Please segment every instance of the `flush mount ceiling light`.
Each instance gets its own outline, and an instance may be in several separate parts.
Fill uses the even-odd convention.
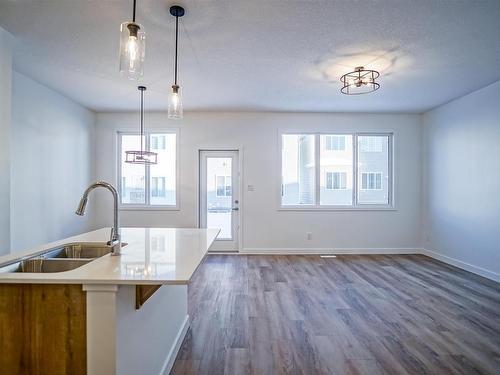
[[[143,76],[143,66],[145,55],[145,40],[146,36],[142,25],[136,23],[136,0],[133,0],[133,13],[132,22],[122,22],[120,29],[120,58],[119,69],[121,74],[131,80],[136,80]]]
[[[178,68],[178,27],[179,17],[184,16],[185,12],[184,8],[180,6],[172,6],[170,9],[170,14],[175,17],[175,44],[174,77],[174,83],[172,86],[172,91],[169,98],[168,113],[168,118],[173,119],[183,119],[183,109],[181,93],[181,87],[177,84]]]
[[[375,81],[380,76],[379,72],[372,70],[364,69],[364,67],[356,67],[354,71],[343,75],[340,79],[342,83],[343,87],[341,89],[341,93],[348,95],[355,95],[364,94],[376,91],[380,88],[380,84]]]
[[[126,158],[125,162],[133,164],[157,164],[157,153],[144,150],[144,96],[145,86],[139,86],[138,89],[141,93],[140,110],[140,151],[125,151]]]

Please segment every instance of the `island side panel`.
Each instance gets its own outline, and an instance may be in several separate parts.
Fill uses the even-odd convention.
[[[189,326],[189,320],[187,308],[187,285],[162,285],[137,311],[135,307],[136,290],[135,286],[120,285],[117,295],[117,338],[116,342],[117,348],[117,372],[122,375],[143,374],[168,374],[172,366]]]
[[[70,374],[75,375],[86,374],[86,299],[81,285],[47,284],[0,284],[0,368],[2,373],[39,375],[46,374]]]
[[[118,290],[118,286],[113,284],[84,284],[83,289],[87,295],[87,366],[89,375],[96,375],[105,374],[113,375],[117,374],[116,365],[116,297]]]

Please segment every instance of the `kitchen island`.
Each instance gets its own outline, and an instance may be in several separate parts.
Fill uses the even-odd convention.
[[[109,238],[110,228],[105,228],[0,258],[0,351],[0,368],[7,373],[54,374],[168,374],[189,326],[189,317],[187,311],[187,284],[218,234],[219,229],[127,228],[121,228],[123,246],[121,255],[113,256],[107,250],[106,243]],[[76,268],[58,272],[60,266]]]

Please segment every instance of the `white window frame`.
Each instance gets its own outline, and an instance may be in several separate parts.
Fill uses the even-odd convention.
[[[327,130],[313,131],[309,130],[297,129],[284,130],[279,129],[277,133],[278,169],[278,181],[276,189],[277,193],[277,210],[282,211],[356,211],[370,210],[377,211],[397,210],[395,202],[395,192],[394,171],[395,167],[394,156],[394,148],[395,136],[393,131],[367,132]],[[283,135],[315,135],[315,177],[316,181],[315,200],[315,204],[307,205],[282,205],[282,154],[283,144],[282,139]],[[320,141],[320,135],[352,135],[353,166],[352,175],[353,193],[352,205],[320,205],[320,179],[321,175],[320,156],[321,154]],[[388,204],[366,204],[358,202],[358,136],[388,136]]]
[[[119,209],[125,211],[132,211],[136,210],[141,211],[176,211],[180,210],[180,190],[179,192],[180,163],[179,159],[180,153],[179,147],[180,141],[180,133],[178,128],[162,128],[158,129],[151,129],[145,132],[145,149],[149,150],[150,136],[152,134],[176,134],[176,159],[175,170],[176,181],[175,186],[176,190],[175,197],[175,205],[153,205],[148,203],[150,200],[150,175],[149,168],[146,166],[145,181],[145,197],[146,203],[137,204],[131,203],[122,203],[121,181],[122,183],[121,166],[122,144],[121,137],[124,135],[139,135],[139,132],[128,129],[124,130],[116,130],[116,152],[115,156],[116,164],[116,184],[119,195]]]
[[[330,190],[334,191],[341,190],[347,190],[347,172],[341,171],[326,171],[325,174],[325,190]],[[339,174],[340,178],[340,188],[334,188],[332,184],[332,188],[329,188],[328,185],[328,174]],[[344,181],[344,188],[342,188],[342,175],[344,175],[345,176]],[[332,183],[333,183],[333,177],[332,179]]]
[[[223,175],[215,175],[215,185],[216,197],[231,197],[232,195],[232,180],[231,176]],[[218,186],[217,181],[218,177],[223,177],[224,179],[224,193],[223,195],[219,195],[218,192]],[[231,187],[231,194],[229,195],[227,195],[227,188],[228,186]],[[227,180],[229,179],[230,184],[227,184]]]
[[[380,181],[381,183],[380,188],[376,188],[372,189],[368,188],[363,188],[362,185],[362,180],[360,186],[362,186],[358,189],[365,191],[379,191],[383,190],[383,173],[379,171],[370,171],[368,172],[361,172],[360,174],[362,179],[362,175],[365,174],[369,175],[371,174],[377,176],[375,175],[380,175]],[[376,186],[376,182],[375,180],[375,184]]]

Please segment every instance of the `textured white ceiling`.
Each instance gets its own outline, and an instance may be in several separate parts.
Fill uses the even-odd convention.
[[[184,102],[186,110],[352,111],[375,112],[421,112],[468,93],[500,79],[500,0],[396,0],[358,1],[336,0],[323,1],[255,0],[237,1],[191,0],[177,2],[186,7],[186,15],[182,20],[180,47],[180,82],[184,89]],[[93,110],[136,110],[138,105],[137,83],[122,79],[117,71],[120,22],[130,20],[132,0],[48,0],[42,1],[0,0],[0,25],[16,36],[14,56],[15,69],[51,87]],[[147,33],[145,76],[142,83],[148,86],[146,105],[148,109],[165,110],[168,92],[172,82],[173,58],[173,19],[167,11],[172,2],[154,0],[138,0],[138,22],[142,23]],[[379,70],[381,89],[375,93],[359,96],[340,95],[339,76],[359,65]]]

